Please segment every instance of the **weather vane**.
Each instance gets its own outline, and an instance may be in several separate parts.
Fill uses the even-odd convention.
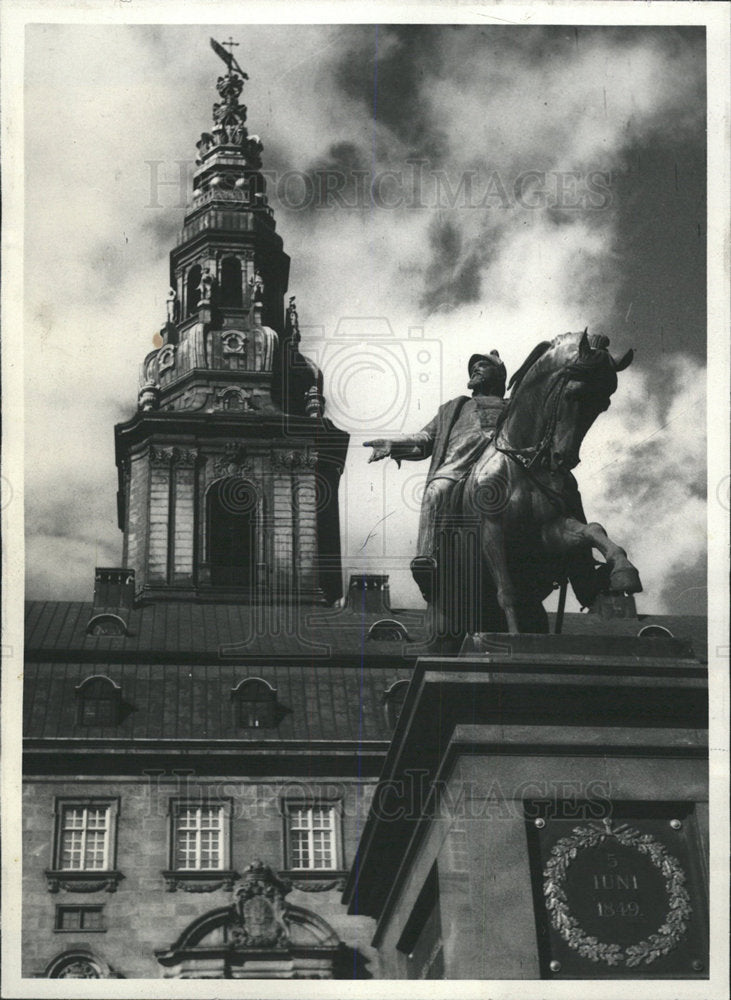
[[[221,44],[211,37],[210,42],[211,46],[216,54],[227,64],[228,72],[231,75],[232,69],[239,73],[243,79],[248,80],[248,75],[243,71],[234,57],[232,48],[240,45],[232,40],[234,39],[230,36],[228,41]],[[227,46],[232,50],[229,51],[223,46]]]

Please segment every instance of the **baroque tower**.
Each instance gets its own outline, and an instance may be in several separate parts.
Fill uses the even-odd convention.
[[[137,415],[115,428],[119,525],[124,534],[123,564],[134,574],[137,599],[203,599],[245,602],[333,602],[342,592],[337,492],[349,438],[325,417],[321,372],[299,352],[299,330],[294,296],[284,307],[290,265],[268,201],[261,166],[262,141],[247,131],[247,109],[239,100],[247,76],[229,54],[219,49],[228,71],[216,81],[220,100],[213,105],[213,128],[200,137],[191,200],[187,208],[180,240],[171,252],[167,316],[153,351],[143,361]]]

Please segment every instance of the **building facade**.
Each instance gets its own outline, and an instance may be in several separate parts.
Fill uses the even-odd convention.
[[[218,85],[212,128],[200,138],[192,196],[179,241],[170,254],[169,309],[156,346],[143,363],[137,412],[115,429],[122,567],[97,569],[92,602],[28,602],[24,710],[23,975],[52,978],[533,978],[556,975],[543,959],[532,903],[524,816],[510,826],[465,825],[461,816],[431,820],[426,806],[435,781],[485,783],[510,758],[524,777],[547,759],[551,725],[570,730],[554,778],[569,757],[595,756],[603,775],[624,737],[599,744],[587,734],[602,722],[569,684],[574,712],[550,717],[548,692],[525,677],[575,672],[576,661],[547,663],[538,636],[520,661],[525,689],[543,714],[529,723],[516,708],[507,720],[507,681],[495,686],[488,655],[433,663],[425,613],[390,609],[387,576],[352,576],[343,603],[337,491],[349,438],[328,420],[322,375],[300,351],[297,310],[287,293],[289,262],[267,201],[259,138],[247,134],[242,75],[230,65]],[[631,598],[607,599],[589,615],[565,615],[563,630],[585,645],[570,653],[606,672],[611,642],[623,643],[621,673],[648,656],[644,693],[654,672],[699,678],[698,656],[684,645],[659,648],[651,630],[702,640],[703,622],[637,618]],[[665,769],[662,802],[682,799],[693,814],[693,837],[704,838],[702,738],[662,742],[664,757],[686,754],[687,794],[680,796]],[[496,897],[486,847],[499,829],[512,839]],[[686,733],[702,727],[703,710],[695,700],[666,723]],[[511,894],[522,906],[507,923],[481,921],[486,899],[499,911]],[[494,729],[509,722],[522,741],[497,754]],[[406,779],[416,790],[408,803],[386,801],[384,792]],[[615,707],[635,736],[640,722],[618,694]],[[634,798],[625,779],[621,799]],[[583,789],[595,770],[582,771]]]

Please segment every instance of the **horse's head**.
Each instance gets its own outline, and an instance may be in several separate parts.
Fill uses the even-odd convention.
[[[617,388],[617,374],[631,363],[633,356],[631,349],[618,361],[609,353],[609,338],[602,336],[588,336],[586,330],[582,333],[567,333],[538,345],[512,379],[513,397],[532,410],[539,424],[535,431],[540,437],[535,457],[540,464],[555,471],[568,471],[578,464],[581,445],[586,434],[598,415],[609,407],[611,396]]]

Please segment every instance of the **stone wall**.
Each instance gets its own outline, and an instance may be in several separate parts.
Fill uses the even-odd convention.
[[[370,918],[347,915],[340,901],[340,883],[330,888],[333,877],[310,880],[286,872],[283,797],[300,798],[303,794],[342,802],[342,867],[352,866],[356,847],[372,795],[374,783],[322,778],[314,781],[274,779],[264,782],[210,778],[200,781],[164,774],[150,774],[146,778],[80,779],[33,778],[27,781],[24,790],[23,976],[38,976],[63,952],[77,948],[88,951],[124,978],[161,978],[163,970],[155,958],[155,950],[169,948],[192,921],[214,909],[230,904],[233,896],[226,888],[192,892],[180,887],[171,892],[162,872],[170,868],[170,800],[215,796],[231,804],[231,867],[238,873],[257,858],[296,883],[286,902],[310,910],[329,923],[345,946],[354,950],[350,966],[366,977],[379,977],[377,953],[370,947],[374,924]],[[56,798],[118,798],[119,804],[116,844],[116,868],[124,875],[115,891],[73,892],[63,888],[51,893],[45,871],[53,867],[54,812]],[[54,929],[56,906],[103,905],[105,932],[62,932]]]

